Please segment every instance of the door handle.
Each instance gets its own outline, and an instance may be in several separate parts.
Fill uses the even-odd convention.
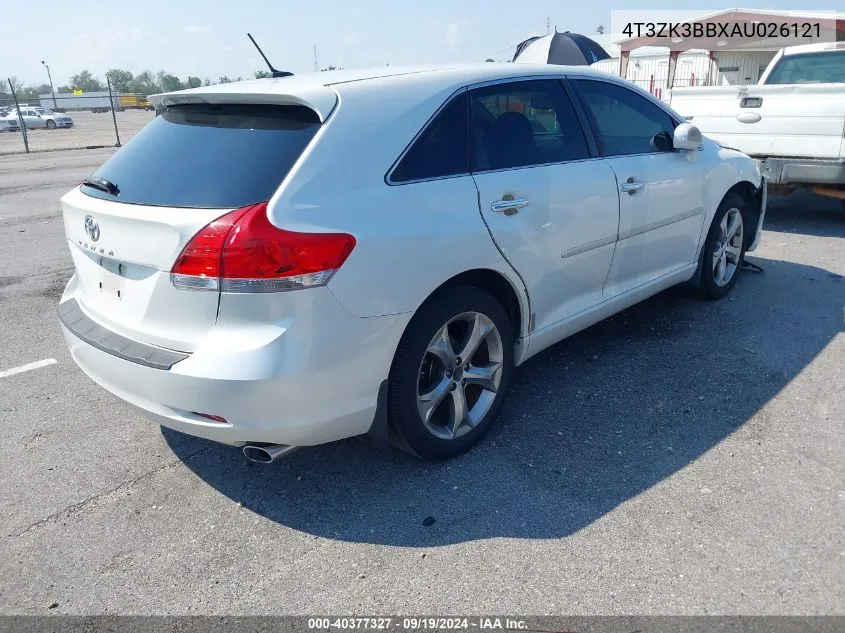
[[[526,198],[514,198],[511,194],[507,194],[502,197],[502,199],[491,203],[491,211],[496,212],[501,212],[508,216],[518,213],[518,210],[525,207],[530,203]]]
[[[620,185],[620,191],[628,193],[630,195],[634,195],[645,187],[645,182],[635,180],[633,177],[629,177],[625,182]]]
[[[757,108],[761,107],[763,101],[763,97],[743,97],[740,102],[740,108]]]

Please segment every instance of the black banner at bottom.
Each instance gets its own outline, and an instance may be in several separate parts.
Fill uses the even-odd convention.
[[[845,633],[845,616],[653,616],[531,617],[494,615],[488,616],[215,616],[57,616],[0,616],[0,633],[296,633],[314,631],[400,631],[427,633],[450,631],[522,631],[530,633],[813,633]]]

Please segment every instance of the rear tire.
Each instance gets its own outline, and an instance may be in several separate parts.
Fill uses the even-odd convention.
[[[751,230],[749,222],[749,203],[740,194],[732,193],[725,197],[716,212],[703,247],[699,263],[700,271],[699,293],[704,299],[717,300],[728,295],[736,282],[745,256],[747,231]]]
[[[486,292],[475,287],[463,286],[442,291],[429,300],[412,319],[400,342],[391,367],[388,386],[389,437],[393,446],[428,460],[450,459],[467,451],[489,431],[498,414],[513,371],[514,338],[509,318],[500,303]]]

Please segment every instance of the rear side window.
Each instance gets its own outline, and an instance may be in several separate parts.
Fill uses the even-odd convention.
[[[320,127],[316,113],[306,107],[294,106],[226,104],[172,106],[165,110],[95,172],[94,176],[107,179],[120,190],[116,196],[83,184],[82,191],[91,196],[125,203],[161,206],[207,208],[234,208],[268,200],[273,194]]]
[[[845,51],[831,51],[782,57],[767,79],[765,84],[796,84],[819,83],[845,83]]]
[[[589,158],[589,150],[577,115],[560,81],[554,80],[531,80],[516,82],[507,82],[474,90],[471,94],[471,102],[474,148],[473,171],[494,170],[579,160]]]
[[[469,129],[466,91],[455,97],[440,111],[414,143],[391,174],[390,181],[396,183],[469,174]]]

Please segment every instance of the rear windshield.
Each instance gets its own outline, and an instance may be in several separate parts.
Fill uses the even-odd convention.
[[[229,208],[245,206],[269,199],[320,127],[316,113],[306,107],[294,106],[222,104],[171,106],[165,110],[95,172],[94,176],[108,180],[118,188],[117,196],[84,184],[81,191],[91,196],[125,203],[161,206],[205,208]]]
[[[845,83],[845,51],[828,51],[823,52],[782,57],[767,79],[765,84],[796,84],[819,83]]]

